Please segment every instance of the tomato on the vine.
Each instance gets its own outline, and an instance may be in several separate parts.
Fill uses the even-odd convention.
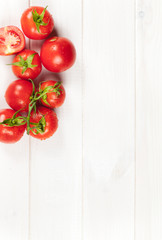
[[[58,127],[58,121],[56,113],[51,109],[42,106],[38,106],[36,112],[34,111],[31,112],[30,121],[30,128],[29,135],[31,135],[31,136],[41,140],[44,140],[52,136],[56,131]]]
[[[54,72],[60,72],[64,71],[68,69],[74,64],[76,57],[76,51],[74,46],[71,41],[65,38],[61,37],[53,37],[48,39],[43,43],[40,55],[42,63],[47,70]]]
[[[28,110],[28,106],[31,100],[34,93],[33,92],[33,85],[31,81],[19,79],[12,82],[8,87],[5,93],[5,97],[6,101],[11,108],[15,110],[19,110],[22,109],[21,112],[27,112]]]
[[[16,53],[19,52],[24,49],[25,45],[25,39],[24,35],[20,29],[18,27],[14,26],[5,26],[7,27],[0,28],[0,55],[11,55]]]
[[[35,79],[40,73],[42,69],[41,61],[39,56],[38,53],[32,50],[24,49],[26,50],[24,50],[17,54],[13,60],[13,63],[8,65],[12,65],[12,69],[14,74],[19,78],[26,79]]]
[[[21,20],[21,26],[24,33],[28,38],[37,40],[44,39],[51,33],[54,27],[54,21],[51,14],[48,12],[47,7],[45,8],[37,6],[32,6],[27,9],[26,9],[22,15]]]
[[[23,135],[25,131],[26,125],[25,121],[22,116],[18,113],[11,109],[1,109],[0,112],[0,142],[7,143],[14,143],[20,140]]]
[[[40,100],[43,105],[50,108],[55,108],[59,107],[64,103],[65,97],[65,90],[62,84],[59,82],[51,80],[50,80],[40,83],[39,89],[39,93],[43,95]]]

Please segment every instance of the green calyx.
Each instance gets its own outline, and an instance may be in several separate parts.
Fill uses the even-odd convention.
[[[33,125],[35,125],[29,129],[33,132],[34,135],[40,134],[38,133],[43,134],[45,132],[46,122],[45,117],[43,114],[42,117],[38,123],[29,123]],[[36,131],[34,131],[35,128]]]
[[[36,111],[36,104],[38,100],[42,98],[45,103],[49,105],[50,104],[46,101],[47,97],[47,94],[53,92],[54,92],[59,96],[63,90],[60,88],[61,84],[61,82],[58,82],[53,85],[54,86],[49,86],[42,90],[41,87],[41,82],[39,86],[39,91],[37,92],[35,92],[35,87],[33,81],[30,79],[33,85],[33,92],[31,97],[31,101],[30,101],[28,114],[27,119],[27,133],[28,135],[31,130],[35,135],[39,133],[42,134],[45,130],[46,123],[45,118],[45,116],[42,116],[41,120],[37,123],[31,123],[30,120],[31,111],[34,110],[35,113]],[[30,125],[33,125],[33,127],[30,127]],[[36,131],[33,130],[36,129]]]
[[[24,119],[22,118],[24,117],[18,117],[14,119],[11,118],[7,119],[0,123],[0,124],[10,126],[8,127],[19,126],[24,125],[26,123]]]
[[[24,109],[21,109],[15,113],[12,117],[12,118],[5,119],[4,121],[0,123],[1,125],[5,125],[9,127],[19,126],[27,124],[26,123],[26,118],[22,116],[20,116],[16,117],[17,113],[23,110]]]
[[[45,104],[50,105],[47,101],[47,94],[46,94],[42,96],[42,99]]]
[[[39,93],[43,102],[49,105],[49,104],[46,99],[47,99],[47,93],[52,93],[52,92],[56,93],[57,97],[58,96],[62,93],[60,92],[63,91],[60,87],[61,86],[61,82],[58,82],[56,83],[52,86],[48,86],[44,89],[42,91],[41,86],[41,82],[39,88]]]
[[[35,87],[34,82],[30,79],[29,79],[32,83],[33,87],[33,91],[31,96],[31,100],[29,104],[29,108],[27,118],[26,116],[27,126],[27,133],[28,135],[31,130],[33,133],[33,134],[37,135],[38,133],[43,134],[45,130],[46,122],[45,118],[43,115],[42,117],[38,123],[32,123],[30,122],[30,118],[32,110],[34,110],[35,114],[36,112],[36,105],[37,101],[43,96],[38,92],[35,92]],[[36,129],[36,132],[33,130]],[[33,125],[32,127],[29,125]]]
[[[38,32],[40,33],[40,26],[44,26],[48,25],[49,21],[48,23],[45,23],[43,20],[45,13],[46,10],[48,6],[46,6],[40,15],[37,13],[36,9],[33,9],[32,13],[33,19],[34,23],[35,21],[36,27]]]
[[[36,114],[36,104],[39,98],[38,93],[37,91],[34,96],[29,105],[29,107],[28,116],[26,117],[27,125],[27,133],[28,135],[30,131],[34,132],[32,133],[36,135],[40,133],[41,134],[43,134],[45,130],[46,122],[45,118],[42,114],[42,117],[38,123],[36,123],[30,122],[30,118],[31,112],[33,109]],[[32,126],[32,127],[30,126],[31,124]],[[33,130],[35,129],[36,131]]]
[[[20,59],[20,61],[12,63],[13,64],[9,64],[7,65],[12,65],[20,67],[22,67],[22,73],[23,75],[28,68],[33,68],[39,66],[37,65],[33,65],[32,63],[34,56],[38,53],[34,53],[32,54],[25,60],[23,59],[21,55],[18,55]]]

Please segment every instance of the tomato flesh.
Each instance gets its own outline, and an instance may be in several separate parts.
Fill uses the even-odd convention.
[[[6,27],[0,28],[0,55],[11,55],[16,53],[24,49],[25,45],[25,39],[23,34],[20,29],[14,26],[8,26]]]

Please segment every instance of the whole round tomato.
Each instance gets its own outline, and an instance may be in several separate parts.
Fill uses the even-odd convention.
[[[54,72],[62,72],[68,69],[74,64],[76,57],[76,51],[74,46],[71,41],[65,38],[61,37],[53,37],[48,39],[43,43],[40,55],[42,63],[47,70]]]
[[[21,26],[24,33],[28,38],[37,40],[44,39],[51,33],[54,27],[54,22],[52,16],[47,10],[48,9],[42,7],[36,6],[32,6],[25,10],[21,18]]]
[[[7,27],[0,28],[0,55],[11,55],[16,53],[19,52],[24,49],[25,45],[25,38],[22,32],[18,27],[14,26],[5,26]]]
[[[33,86],[31,82],[26,80],[19,79],[12,82],[8,87],[5,93],[5,97],[6,101],[11,108],[15,110],[19,110],[22,109],[21,113],[22,112],[27,112],[28,110],[28,106],[32,97],[33,93]]]
[[[42,69],[41,61],[39,56],[37,52],[30,50],[26,49],[17,54],[13,60],[12,67],[13,72],[18,78],[27,79],[35,79],[40,73]]]
[[[59,107],[64,103],[65,97],[65,90],[62,84],[59,82],[51,80],[49,80],[41,83],[39,89],[40,94],[42,94],[43,95],[41,99],[40,100],[43,105],[50,108],[55,108]]]
[[[7,143],[14,143],[20,140],[23,135],[25,131],[26,125],[19,125],[18,127],[17,123],[10,121],[9,125],[5,124],[2,124],[2,121],[3,123],[6,119],[9,122],[8,120],[11,119],[16,112],[14,110],[10,109],[1,109],[0,112],[0,142]],[[20,115],[21,114],[16,114],[16,117],[19,117]],[[20,120],[21,119],[17,120],[20,121]]]
[[[29,134],[33,137],[38,138],[36,139],[44,140],[52,136],[56,131],[58,127],[58,121],[56,113],[51,109],[42,106],[38,106],[36,112],[34,111],[31,112],[30,123],[31,121],[30,127],[35,127],[35,129],[30,130]]]

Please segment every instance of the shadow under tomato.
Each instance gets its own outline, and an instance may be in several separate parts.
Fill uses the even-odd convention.
[[[55,28],[54,29],[48,37],[42,40],[30,40],[29,47],[27,44],[28,47],[26,48],[30,48],[30,49],[35,51],[39,53],[40,55],[40,50],[45,40],[47,40],[47,39],[52,37],[55,36],[59,36],[58,30]]]
[[[53,30],[51,33],[48,37],[49,38],[56,36],[59,36],[59,32],[57,28],[55,26]]]
[[[58,73],[56,73],[50,72],[43,67],[41,74],[34,80],[35,86],[38,87],[40,82],[43,82],[48,80],[52,80],[59,81],[63,83],[63,80],[60,74]]]

